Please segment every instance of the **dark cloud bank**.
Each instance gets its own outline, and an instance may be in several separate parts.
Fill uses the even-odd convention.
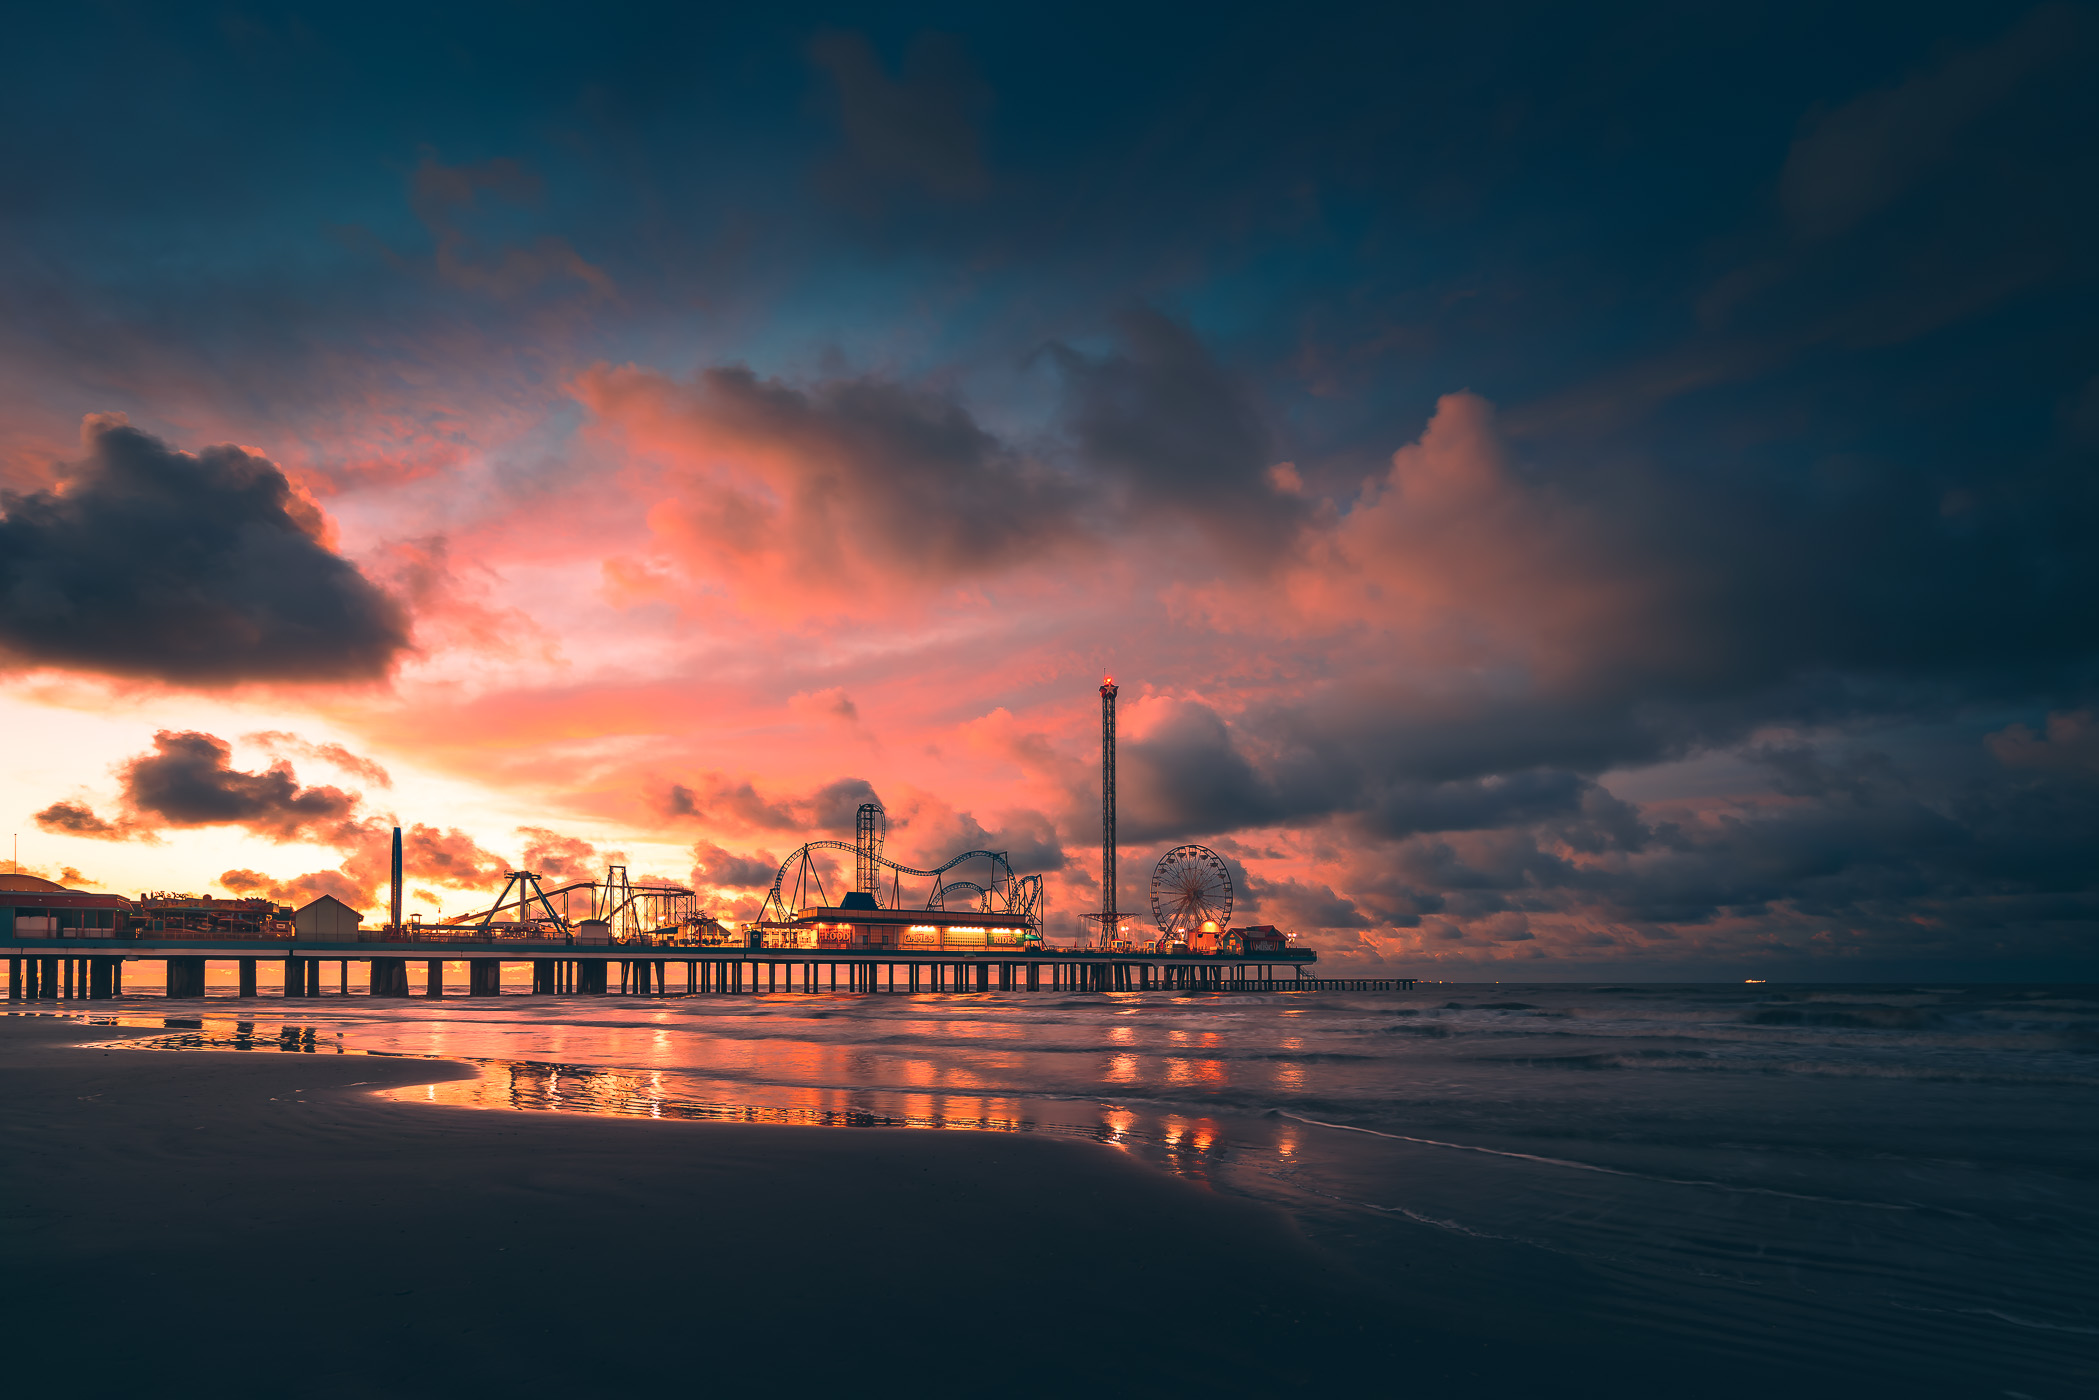
[[[22,664],[39,664],[195,685],[264,681],[362,680],[382,676],[407,643],[407,621],[396,602],[320,541],[320,514],[269,460],[229,445],[184,453],[128,426],[100,421],[90,423],[87,456],[55,491],[0,493],[0,650]]]

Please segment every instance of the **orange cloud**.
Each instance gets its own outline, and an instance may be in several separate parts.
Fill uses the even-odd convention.
[[[648,509],[648,527],[688,574],[728,587],[746,613],[790,620],[810,612],[858,615],[1012,571],[1072,542],[1078,499],[1069,482],[999,442],[956,404],[875,378],[831,381],[804,390],[736,368],[708,369],[686,384],[641,368],[597,366],[577,378],[572,391],[597,420],[594,430],[661,465],[669,492]]]

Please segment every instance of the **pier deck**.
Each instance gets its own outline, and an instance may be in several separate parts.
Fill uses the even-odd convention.
[[[421,996],[445,996],[444,963],[468,964],[467,996],[500,995],[503,965],[530,965],[533,994],[718,995],[837,992],[863,993],[1176,990],[1210,992],[1396,991],[1413,989],[1413,978],[1323,978],[1306,975],[1318,956],[1310,950],[1239,955],[1168,954],[1055,949],[1029,953],[1010,949],[791,949],[572,943],[552,940],[315,942],[306,940],[187,940],[65,939],[8,942],[8,1000],[102,999],[121,994],[125,961],[165,961],[169,997],[202,997],[207,961],[239,963],[239,997],[257,996],[257,971],[262,962],[282,963],[286,999],[349,991],[351,963],[365,964],[364,992],[379,997],[411,996],[409,963],[424,962]]]

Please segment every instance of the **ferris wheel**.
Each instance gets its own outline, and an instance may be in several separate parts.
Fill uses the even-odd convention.
[[[1162,933],[1169,935],[1194,933],[1208,923],[1221,932],[1229,922],[1233,905],[1233,889],[1229,871],[1220,856],[1201,845],[1183,845],[1168,851],[1155,866],[1151,884],[1152,911]]]

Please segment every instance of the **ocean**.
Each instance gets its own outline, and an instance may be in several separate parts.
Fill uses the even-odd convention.
[[[1427,984],[1408,994],[1064,994],[529,997],[170,1004],[136,995],[87,1013],[87,1020],[156,1030],[149,1047],[437,1057],[475,1062],[479,1077],[394,1092],[405,1099],[488,1109],[859,1127],[1055,1134],[1090,1139],[1211,1189],[1279,1206],[1373,1289],[1390,1288],[1422,1326],[1592,1351],[1598,1345],[1815,1373],[1840,1390],[1881,1383],[1916,1393],[2048,1397],[2099,1394],[2099,988],[2056,986]],[[1193,1300],[1131,1300],[1171,1310]]]

